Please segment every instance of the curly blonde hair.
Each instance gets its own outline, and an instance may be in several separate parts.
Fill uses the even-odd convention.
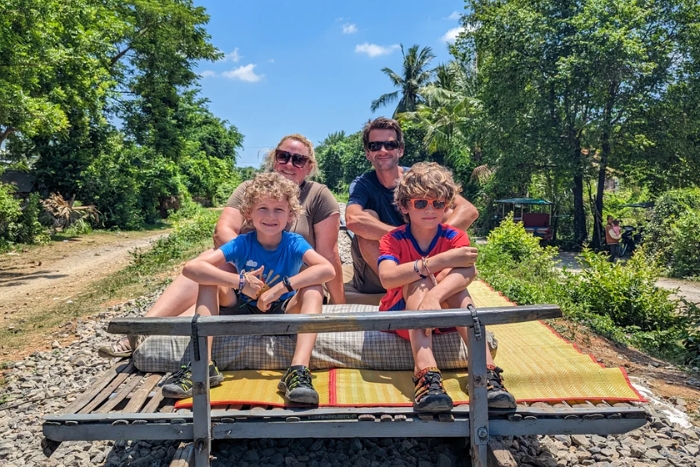
[[[308,160],[307,164],[310,164],[310,172],[307,178],[313,178],[318,172],[318,164],[315,155],[314,147],[310,140],[301,134],[291,134],[283,137],[275,148],[271,150],[267,153],[264,165],[265,170],[273,171],[275,162],[275,153],[286,140],[291,139],[304,145],[308,150]]]
[[[454,199],[462,190],[460,185],[454,181],[451,171],[444,167],[434,162],[420,162],[415,164],[403,174],[399,181],[394,193],[394,201],[397,206],[407,209],[410,200],[415,198],[443,200],[446,202],[446,207],[450,208],[454,206]],[[406,222],[410,221],[409,215],[404,214],[404,218]]]
[[[256,203],[264,198],[268,198],[279,201],[286,201],[289,203],[290,219],[290,223],[294,221],[302,211],[302,208],[299,200],[300,190],[298,185],[275,172],[268,172],[259,174],[245,187],[240,207],[240,211],[245,220],[251,219],[253,209]]]

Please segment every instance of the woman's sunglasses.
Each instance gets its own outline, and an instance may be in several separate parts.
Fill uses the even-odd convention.
[[[415,209],[419,209],[421,210],[427,208],[428,204],[432,203],[433,208],[437,210],[442,209],[446,207],[446,201],[437,200],[417,199],[412,199],[411,201]]]
[[[304,168],[309,159],[309,157],[302,155],[281,150],[275,150],[275,159],[277,163],[283,164],[287,164],[291,160],[294,167],[300,168]]]
[[[387,150],[394,150],[400,148],[400,143],[397,141],[372,141],[374,142],[369,142],[367,146],[369,150],[375,152],[381,150],[382,146]]]

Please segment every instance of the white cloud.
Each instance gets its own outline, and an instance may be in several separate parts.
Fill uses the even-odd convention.
[[[456,20],[460,19],[461,15],[459,12],[455,11],[446,18],[446,19],[451,20]]]
[[[273,63],[276,61],[273,59],[269,59],[268,61],[269,63]]]
[[[352,34],[357,32],[357,28],[355,24],[347,23],[342,26],[343,32],[345,34]]]
[[[215,71],[209,70],[205,70],[200,73],[200,76],[203,78],[213,77],[217,76],[217,73]]]
[[[261,80],[265,75],[259,75],[254,72],[255,64],[249,64],[247,65],[238,67],[238,68],[224,72],[221,75],[226,78],[239,80],[249,82],[257,82]]]
[[[463,32],[465,28],[460,27],[456,27],[449,30],[442,36],[441,40],[444,42],[450,43],[454,43],[459,33]]]
[[[374,44],[365,43],[356,45],[355,50],[356,53],[366,53],[369,57],[373,58],[377,56],[392,54],[391,53],[400,47],[396,44],[388,46],[382,46]]]
[[[243,56],[239,54],[239,48],[235,48],[233,51],[225,55],[222,61],[230,61],[235,63],[239,62],[242,57],[243,59]]]

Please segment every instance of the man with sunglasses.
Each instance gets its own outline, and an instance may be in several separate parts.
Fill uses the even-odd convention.
[[[383,235],[406,223],[403,216],[394,203],[394,192],[398,181],[407,169],[399,165],[399,159],[404,155],[404,142],[403,133],[397,120],[380,117],[367,124],[363,130],[363,143],[366,157],[375,169],[358,177],[350,185],[346,217],[347,228],[355,234],[352,243],[353,273],[353,286],[359,293],[385,293],[378,276],[379,242]],[[454,208],[446,209],[443,222],[465,231],[478,217],[478,212],[474,206],[461,196],[457,196],[454,202]],[[473,259],[476,260],[476,249],[472,249]]]

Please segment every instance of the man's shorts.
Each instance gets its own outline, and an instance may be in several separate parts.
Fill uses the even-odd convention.
[[[352,285],[358,292],[366,294],[386,293],[386,291],[381,284],[381,282],[377,275],[366,262],[360,253],[357,235],[354,235],[352,242],[351,255],[352,255],[354,275],[353,274]]]
[[[293,297],[293,296],[286,299],[287,300],[273,302],[268,310],[269,311],[263,311],[251,303],[250,297],[242,295],[235,291],[237,299],[237,303],[230,307],[220,307],[219,313],[223,316],[229,315],[253,315],[264,314],[268,315],[277,314],[285,314],[288,303]]]

